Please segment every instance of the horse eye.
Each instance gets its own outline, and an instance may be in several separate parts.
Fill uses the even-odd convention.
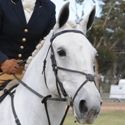
[[[58,55],[61,56],[66,56],[66,54],[65,50],[61,49],[57,51]]]

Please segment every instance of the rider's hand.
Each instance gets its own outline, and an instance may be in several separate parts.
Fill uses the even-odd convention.
[[[5,73],[9,74],[13,74],[17,73],[19,69],[19,65],[17,60],[13,59],[7,59],[9,60],[5,60],[1,65],[1,70]]]

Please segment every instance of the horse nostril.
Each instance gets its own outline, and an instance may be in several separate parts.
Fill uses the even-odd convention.
[[[81,113],[84,113],[88,111],[87,104],[86,106],[86,101],[85,100],[81,100],[79,104],[79,109]]]
[[[101,107],[103,102],[101,100],[100,105]]]

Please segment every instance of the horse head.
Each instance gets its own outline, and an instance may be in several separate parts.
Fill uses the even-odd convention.
[[[59,16],[58,20],[54,28],[53,33],[53,34],[50,41],[51,43],[50,47],[51,51],[51,58],[52,68],[55,77],[54,80],[57,83],[55,87],[53,87],[53,84],[49,84],[48,87],[50,91],[56,95],[58,95],[61,97],[68,97],[71,99],[70,104],[73,108],[74,110],[74,114],[78,122],[83,123],[92,123],[99,113],[100,112],[101,102],[101,98],[99,93],[96,87],[95,78],[94,67],[95,57],[97,53],[96,49],[95,49],[86,37],[86,33],[88,29],[90,29],[91,26],[93,22],[95,11],[95,7],[93,6],[91,10],[86,14],[79,24],[72,24],[67,22],[69,15],[69,3],[67,3],[62,9]],[[53,81],[50,78],[50,82],[48,79],[48,83]],[[50,70],[48,75],[51,75]],[[59,90],[55,92],[55,88],[56,90],[58,89]]]

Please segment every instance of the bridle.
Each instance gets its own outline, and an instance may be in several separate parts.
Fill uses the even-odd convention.
[[[18,81],[21,84],[30,91],[38,97],[42,99],[42,101],[40,101],[44,104],[47,117],[48,121],[48,125],[52,125],[51,124],[50,118],[47,105],[47,101],[49,100],[54,101],[67,102],[67,106],[65,112],[59,125],[62,125],[64,122],[66,116],[68,112],[70,106],[73,106],[74,101],[77,95],[81,89],[86,83],[90,81],[90,82],[94,82],[95,84],[95,76],[91,74],[87,74],[87,73],[71,69],[69,69],[62,67],[58,66],[56,60],[53,47],[53,42],[55,38],[63,34],[68,33],[76,33],[84,35],[80,30],[65,30],[60,32],[59,32],[55,34],[53,34],[50,40],[50,45],[49,47],[43,63],[44,63],[43,66],[43,70],[42,72],[44,76],[44,80],[47,87],[48,89],[48,86],[46,78],[46,64],[47,60],[46,62],[48,55],[48,53],[51,52],[51,57],[52,67],[55,77],[56,81],[56,85],[59,97],[57,98],[52,97],[52,95],[50,95],[44,96],[40,94],[36,91],[30,87],[25,83],[21,80],[14,74],[14,76]],[[75,93],[73,97],[74,98],[69,97],[64,87],[62,82],[60,80],[58,76],[58,71],[61,70],[67,72],[75,73],[83,75],[87,78],[86,79],[79,87]],[[19,125],[21,125],[20,121],[16,113],[14,105],[14,100],[13,100],[15,91],[10,93],[11,99],[12,109],[16,124]]]
[[[79,30],[64,30],[62,31],[55,34],[54,33],[50,40],[50,46],[47,52],[46,56],[44,60],[43,70],[45,82],[47,87],[49,86],[47,86],[46,77],[45,71],[46,65],[46,59],[48,55],[49,51],[51,51],[51,59],[53,71],[55,75],[56,81],[56,85],[58,92],[58,93],[61,98],[61,92],[65,98],[67,96],[69,95],[67,93],[63,86],[63,84],[60,80],[58,76],[58,71],[60,70],[68,72],[76,73],[86,76],[86,80],[89,81],[93,81],[95,84],[94,75],[85,73],[85,72],[80,71],[71,69],[69,69],[62,67],[58,66],[56,60],[54,51],[53,47],[53,43],[54,39],[63,34],[68,33],[76,33],[81,34],[85,36],[83,32]],[[75,100],[75,97],[74,98]]]

